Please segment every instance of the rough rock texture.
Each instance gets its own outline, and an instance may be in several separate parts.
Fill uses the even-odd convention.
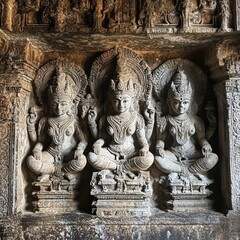
[[[240,156],[239,152],[240,94],[240,55],[239,40],[240,20],[239,0],[184,1],[111,1],[76,1],[59,0],[49,4],[45,1],[22,1],[9,0],[1,2],[0,18],[0,157],[0,239],[225,239],[240,239]],[[178,59],[189,61],[198,66],[206,76],[206,87],[198,103],[202,102],[196,114],[203,120],[211,136],[209,141],[213,151],[219,158],[217,165],[208,172],[208,177],[215,181],[207,187],[213,193],[209,197],[212,204],[208,204],[200,212],[196,209],[193,213],[167,211],[164,199],[164,190],[158,182],[165,174],[153,164],[149,169],[152,194],[149,200],[151,215],[139,218],[129,217],[117,217],[113,218],[99,217],[92,214],[92,203],[95,199],[90,195],[92,174],[97,171],[88,162],[78,175],[77,183],[64,176],[59,176],[59,180],[69,181],[66,188],[77,193],[70,201],[77,201],[73,212],[61,213],[56,209],[46,213],[34,213],[34,198],[33,194],[36,190],[32,183],[38,181],[38,175],[31,171],[27,163],[27,158],[33,154],[34,144],[28,131],[27,116],[34,117],[34,111],[29,111],[33,105],[38,119],[53,117],[47,106],[52,100],[44,99],[44,104],[39,100],[38,87],[48,86],[48,81],[53,75],[55,62],[60,62],[65,66],[65,74],[82,76],[81,81],[86,83],[84,90],[74,102],[76,118],[86,117],[83,110],[87,107],[99,104],[104,96],[104,87],[99,90],[96,86],[104,81],[105,73],[108,79],[116,68],[115,55],[116,49],[124,49],[131,57],[130,64],[137,62],[136,67],[141,73],[140,64],[145,70],[146,77],[140,82],[144,92],[147,88],[148,79],[154,83],[154,71],[163,67],[166,62]],[[217,121],[216,132],[209,128],[209,121],[205,107],[210,100],[216,108],[215,117]],[[151,98],[156,103],[154,107],[156,116],[161,110],[160,105],[166,106],[166,98],[159,97],[153,87]],[[95,139],[86,123],[82,129],[89,131],[88,142],[83,155],[87,157],[92,148]],[[149,140],[150,152],[155,156],[156,134],[155,128]],[[192,74],[198,90],[205,86],[197,74]],[[139,103],[138,113],[144,115],[143,97]],[[58,191],[62,182],[47,190]],[[104,62],[103,56],[111,58],[114,54],[113,60]],[[50,66],[49,75],[45,76],[44,71]],[[166,108],[162,108],[164,117],[168,114]],[[61,205],[59,197],[54,206]],[[159,81],[160,87],[164,85],[163,81]],[[75,158],[81,157],[79,151]],[[45,198],[42,203],[47,206]],[[68,204],[64,204],[66,212]],[[72,148],[71,156],[75,155]],[[49,138],[44,144],[49,144]]]

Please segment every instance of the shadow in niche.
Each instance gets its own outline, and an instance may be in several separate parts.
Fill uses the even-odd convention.
[[[209,142],[212,148],[212,152],[217,154],[219,159],[217,163],[208,173],[209,178],[214,180],[213,184],[211,184],[207,187],[212,191],[212,195],[208,198],[213,201],[213,210],[218,212],[222,212],[222,207],[223,195],[222,197],[220,186],[221,186],[220,159],[218,145],[218,138],[221,136],[218,136],[218,122],[219,124],[218,116],[217,103],[214,92],[213,91],[213,83],[209,80],[205,99],[204,106],[206,106],[208,102],[212,102],[214,107],[216,108],[215,114],[217,123],[215,132],[214,132],[212,136],[209,140]],[[209,123],[206,117],[206,111],[203,107],[201,114],[202,117],[205,123],[206,128],[208,127]],[[209,74],[207,71],[207,75],[209,76]]]
[[[93,167],[89,164],[87,164],[83,171],[81,173],[80,183],[79,190],[79,211],[83,213],[87,213],[91,214],[92,209],[91,205],[93,200],[93,198],[90,194],[91,188],[90,184],[93,170]]]

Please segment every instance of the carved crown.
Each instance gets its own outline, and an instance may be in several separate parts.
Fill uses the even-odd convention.
[[[174,98],[178,98],[182,99],[184,97],[191,98],[192,96],[193,90],[191,84],[188,80],[186,75],[183,70],[179,70],[179,68],[174,75],[172,81],[170,88],[168,92],[168,97],[169,99]]]
[[[49,92],[48,90],[49,97],[60,99],[68,99],[72,100],[73,98],[72,90],[70,85],[69,84],[68,78],[69,76],[65,73],[64,73],[62,68],[61,66],[57,66],[56,69],[56,74],[53,78],[53,84],[49,86]]]
[[[130,96],[135,96],[137,88],[136,83],[134,83],[134,77],[130,70],[127,66],[126,60],[122,54],[120,52],[117,58],[116,75],[117,76],[113,79],[111,79],[111,83],[110,88],[111,94],[115,95],[122,94],[127,94]]]

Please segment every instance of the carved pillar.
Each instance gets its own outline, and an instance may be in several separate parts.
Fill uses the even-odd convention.
[[[235,14],[235,29],[236,31],[240,31],[240,0],[235,0],[235,6],[234,4]]]
[[[4,10],[3,11],[3,26],[9,30],[10,31],[14,30],[13,29],[13,16],[16,10],[16,7],[15,0],[7,0],[9,1],[4,1],[6,2],[3,6]]]
[[[11,215],[21,211],[25,203],[24,200],[24,178],[22,170],[25,155],[28,150],[28,142],[26,127],[26,115],[28,106],[29,96],[31,91],[31,87],[30,83],[34,76],[35,70],[34,65],[29,63],[29,60],[38,55],[30,50],[28,45],[24,42],[17,44],[10,40],[5,40],[1,35],[1,49],[5,49],[5,52],[1,51],[0,78],[0,159],[0,216]],[[26,52],[30,54],[26,57]]]
[[[215,57],[212,57],[211,62],[213,63],[211,67],[212,71],[212,78],[218,82],[215,86],[215,91],[218,103],[218,123],[220,167],[221,171],[221,189],[223,200],[224,200],[222,206],[228,213],[240,213],[240,178],[239,180],[240,172],[240,140],[239,142],[240,126],[240,70],[239,66],[240,62],[240,52],[236,44],[223,43],[216,48]]]

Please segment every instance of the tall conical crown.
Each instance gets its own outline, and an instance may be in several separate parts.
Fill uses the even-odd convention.
[[[53,84],[49,86],[49,90],[48,93],[50,97],[54,99],[54,98],[72,100],[74,97],[72,93],[72,90],[69,84],[67,77],[68,77],[67,74],[64,73],[62,68],[63,67],[60,66],[56,67],[56,74],[53,78]]]
[[[136,83],[133,82],[133,79],[135,77],[131,74],[130,69],[131,68],[127,67],[126,59],[124,58],[123,54],[119,53],[117,60],[116,73],[116,77],[113,79],[111,79],[110,91],[112,95],[125,94],[127,94],[131,96],[135,96],[136,94]]]
[[[170,88],[168,92],[168,97],[169,99],[174,98],[181,98],[179,99],[185,98],[185,97],[190,99],[192,96],[193,90],[191,84],[188,80],[186,75],[184,72],[184,71],[178,69],[174,75],[172,81]]]

